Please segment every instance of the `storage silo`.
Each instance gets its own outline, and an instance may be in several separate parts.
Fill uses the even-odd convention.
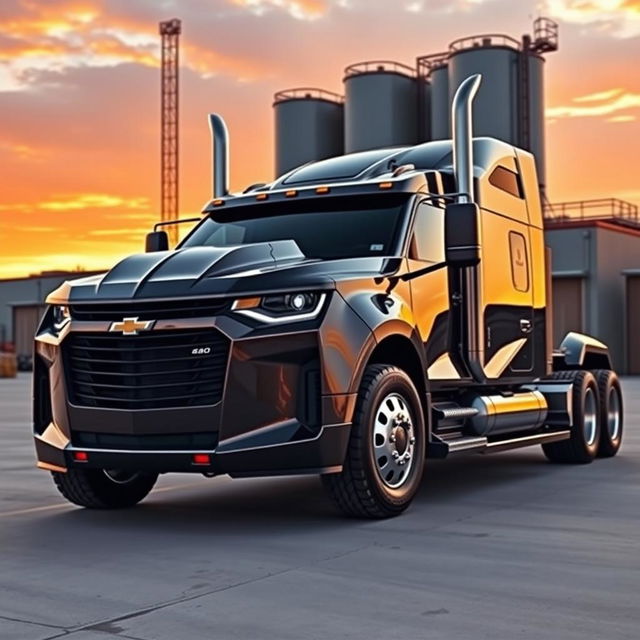
[[[474,74],[482,74],[482,82],[474,101],[473,116],[474,136],[490,136],[518,146],[519,140],[519,124],[518,113],[520,42],[505,35],[483,35],[456,40],[450,44],[449,71],[449,99],[450,103],[458,87],[465,79]]]
[[[346,153],[362,151],[390,146],[417,144],[418,140],[418,99],[416,71],[412,68],[396,62],[382,61],[371,61],[350,65],[345,71],[345,130],[344,145]]]
[[[446,62],[442,62],[441,64],[432,68],[429,75],[431,87],[431,140],[449,139],[451,137],[450,124],[450,108],[448,66]]]
[[[280,176],[289,171],[305,163],[344,154],[344,100],[342,96],[319,89],[309,88],[297,88],[276,93],[274,99],[275,123],[275,164],[276,176]]]
[[[432,139],[431,134],[431,85],[428,77],[418,75],[417,79],[418,99],[418,119],[417,132],[418,136],[417,143],[427,142]]]

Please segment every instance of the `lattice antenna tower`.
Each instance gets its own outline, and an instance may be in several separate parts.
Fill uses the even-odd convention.
[[[181,31],[181,22],[178,18],[159,22],[159,32],[161,36],[161,222],[177,220],[179,203],[179,78],[179,38]],[[172,247],[176,244],[178,239],[178,229],[174,225],[166,227]]]

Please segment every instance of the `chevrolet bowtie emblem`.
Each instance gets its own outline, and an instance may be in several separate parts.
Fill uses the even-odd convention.
[[[123,318],[123,320],[119,322],[113,322],[108,330],[111,332],[122,332],[123,335],[137,335],[141,331],[146,331],[151,329],[155,321],[139,321],[139,317],[132,317],[128,318]]]

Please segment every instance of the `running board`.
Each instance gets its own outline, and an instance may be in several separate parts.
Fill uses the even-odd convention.
[[[484,454],[551,442],[568,439],[570,435],[570,430],[563,430],[516,437],[503,440],[490,441],[485,437],[478,437],[474,436],[457,438],[446,440],[434,436],[435,440],[428,445],[428,457],[443,459],[454,454],[472,452]]]
[[[513,449],[538,444],[544,444],[569,439],[571,435],[570,430],[550,432],[518,437],[506,440],[497,441],[488,443],[487,448],[480,453],[490,453]]]

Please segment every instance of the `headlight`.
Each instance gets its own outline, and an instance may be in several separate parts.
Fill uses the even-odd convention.
[[[235,301],[232,308],[236,312],[265,323],[280,323],[307,320],[315,318],[320,314],[326,297],[326,293],[313,293],[301,292],[299,293],[271,295],[262,297],[240,299]]]
[[[54,305],[52,308],[53,320],[54,328],[59,331],[69,322],[71,318],[70,313],[69,307],[65,305]]]

